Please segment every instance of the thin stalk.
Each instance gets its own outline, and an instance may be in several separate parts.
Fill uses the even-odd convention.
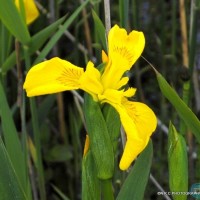
[[[46,194],[45,187],[44,174],[42,162],[41,148],[40,139],[40,133],[38,120],[36,106],[35,99],[33,98],[30,99],[30,104],[32,117],[32,121],[34,137],[35,144],[36,148],[37,160],[37,166],[36,166],[38,173],[39,187],[40,195],[40,199],[42,200],[46,200]]]
[[[104,0],[104,5],[105,19],[106,33],[108,37],[108,33],[111,27],[111,19],[110,15],[111,17],[110,12],[110,0]]]
[[[37,164],[36,168],[37,168],[39,184],[40,199],[42,200],[46,200],[46,194],[45,187],[44,174],[42,162],[41,148],[40,139],[40,132],[38,119],[37,112],[36,103],[34,98],[30,98],[30,104],[32,120],[33,131],[35,146],[36,146]],[[26,69],[28,70],[31,65],[30,59],[28,51],[28,47],[24,47],[25,61]]]
[[[24,155],[24,164],[27,165],[29,161],[29,156],[28,152],[27,139],[26,120],[25,113],[25,98],[24,93],[22,89],[22,82],[23,78],[21,65],[20,58],[20,45],[19,41],[15,40],[15,47],[16,57],[17,73],[18,87],[17,102],[17,106],[19,107],[21,123],[22,142],[22,143]],[[30,189],[30,187],[28,173],[28,168],[24,168],[26,169],[26,173],[25,173],[27,177],[26,176],[27,187],[28,185],[27,189]],[[27,191],[27,196],[28,194],[30,199],[31,197],[31,190]]]
[[[87,13],[86,8],[83,8],[82,12],[84,23],[84,28],[86,40],[86,44],[87,44],[88,51],[91,57],[92,57],[92,44],[91,33],[89,23],[87,17]],[[81,5],[83,3],[85,2],[82,0],[80,0]]]
[[[111,179],[106,179],[108,180],[101,180],[102,191],[103,197],[104,200],[114,200],[113,190],[112,186],[112,182]]]
[[[177,3],[176,1],[172,1],[172,41],[171,39],[172,44],[171,53],[173,58],[173,62],[175,65],[176,58],[175,60],[176,56],[176,33],[177,27],[176,14],[176,10],[177,12],[176,7]]]

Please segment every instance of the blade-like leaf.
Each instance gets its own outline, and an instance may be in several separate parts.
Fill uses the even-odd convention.
[[[117,197],[117,200],[143,200],[144,198],[144,193],[149,176],[151,164],[152,163],[153,149],[152,141],[150,140],[149,144],[138,158],[135,163],[130,173],[126,179]]]
[[[24,155],[22,151],[22,149],[14,123],[11,112],[8,105],[4,91],[1,82],[0,83],[0,115],[5,143],[7,152],[8,152],[10,159],[11,162],[21,185],[23,186],[24,190],[28,191],[28,189],[26,190],[24,189],[28,187],[29,186],[27,177],[26,176],[26,172],[27,172],[25,160]]]
[[[129,9],[130,3],[129,5],[129,0],[120,0],[119,3],[119,9],[120,17],[121,27],[126,28],[127,30],[128,26],[128,24],[129,18],[128,20],[129,13]]]
[[[97,177],[97,171],[96,166],[94,161],[93,156],[90,150],[83,156],[82,165],[82,200],[100,200],[101,198],[100,190],[101,184],[100,186],[100,181]]]
[[[114,172],[114,154],[111,140],[104,117],[100,108],[100,107],[99,103],[94,101],[92,97],[88,94],[85,94],[84,109],[85,119],[88,133],[90,141],[90,149],[92,153],[96,165],[98,176],[98,178],[103,179],[108,179],[112,177]]]
[[[175,91],[175,90],[171,88],[171,87],[164,78],[158,71],[154,69],[156,74],[157,80],[162,93],[170,102],[174,107],[179,115],[183,120],[188,127],[193,133],[197,139],[200,144],[200,122],[196,116],[191,110],[183,101],[178,95]]]
[[[26,24],[25,23],[25,22],[19,13],[15,5],[13,0],[0,0],[0,18],[4,24],[8,29],[21,43],[26,44],[29,42],[30,38],[29,32]]]
[[[29,54],[31,55],[37,51],[47,40],[51,35],[59,26],[64,21],[66,17],[62,17],[62,18],[58,20],[49,26],[45,28],[31,37],[31,39],[27,46],[29,49]],[[4,74],[15,65],[16,61],[16,51],[14,51],[6,60],[3,64],[2,67],[2,73]],[[24,59],[24,55],[22,50],[21,49],[20,55],[21,59]]]
[[[170,123],[169,131],[168,146],[168,154],[169,174],[169,182],[170,190],[173,192],[187,192],[188,188],[188,166],[187,151],[187,147],[184,139],[183,136],[178,133],[177,132],[174,126]],[[172,194],[174,200],[186,200],[188,196],[184,195],[174,195]]]
[[[21,185],[13,165],[12,164],[10,160],[10,158],[3,143],[1,136],[0,139],[0,158],[1,162],[0,167],[0,199],[5,200],[25,200],[29,199],[27,198],[25,193],[23,190],[22,185]]]
[[[94,10],[92,10],[92,14],[95,25],[95,28],[97,32],[99,38],[104,50],[107,51],[106,35],[105,28],[102,22]]]

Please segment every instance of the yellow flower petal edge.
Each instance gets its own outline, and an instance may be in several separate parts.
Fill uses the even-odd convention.
[[[42,62],[36,65],[30,69],[26,77],[26,79],[23,87],[26,91],[28,97],[41,95],[55,93],[64,91],[69,90],[79,89],[80,87],[79,78],[83,75],[84,71],[83,68],[78,67],[65,60],[63,60],[57,57],[55,57],[50,60]]]
[[[124,151],[119,166],[121,170],[127,170],[130,165],[136,158],[144,149],[148,143],[150,137],[155,130],[157,125],[157,120],[155,115],[153,111],[146,105],[142,103],[136,102],[131,102],[124,98],[121,105],[117,104],[113,104],[109,102],[118,112],[120,116],[121,122],[124,128],[127,137],[127,141],[125,145]]]
[[[39,14],[39,12],[35,4],[34,0],[23,0],[24,4],[24,7],[26,15],[26,24],[30,25],[28,24],[30,24],[38,18]],[[19,0],[15,0],[15,4],[18,9],[19,11],[20,9]]]
[[[143,32],[133,31],[128,34],[127,33],[125,29],[119,28],[119,26],[115,25],[110,31],[108,37],[108,46],[109,44],[108,53],[108,59],[106,59],[105,51],[102,55],[103,61],[108,60],[105,69],[104,73],[102,76],[102,82],[105,88],[106,87],[111,87],[114,89],[119,89],[118,82],[126,71],[130,70],[132,66],[136,61],[139,57],[143,51],[145,43],[145,40]],[[112,78],[115,77],[115,79]]]

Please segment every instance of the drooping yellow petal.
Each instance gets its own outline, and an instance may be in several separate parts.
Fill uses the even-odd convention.
[[[124,98],[121,105],[117,104],[113,104],[112,102],[107,102],[109,103],[117,110],[120,116],[121,122],[123,126],[126,133],[127,139],[127,140],[121,160],[119,165],[121,170],[126,170],[135,159],[144,149],[148,143],[149,139],[151,135],[154,131],[156,127],[157,123],[156,117],[152,110],[146,105],[142,103],[128,101],[126,98]]]
[[[86,70],[82,76],[81,77],[79,81],[80,85],[81,90],[82,89],[91,95],[96,102],[98,100],[97,95],[102,93],[103,91],[103,87],[100,80],[101,76],[100,72],[95,68],[93,63],[92,62],[88,62],[86,69]]]
[[[141,139],[151,135],[155,130],[157,125],[157,119],[154,113],[147,105],[143,103],[137,102],[128,101],[126,100],[123,104],[125,107],[128,114],[132,119],[135,124],[137,129]]]
[[[30,24],[39,16],[39,12],[35,4],[34,0],[23,0],[24,4],[24,6],[26,17],[26,23],[29,25]],[[20,2],[19,0],[15,0],[16,7],[20,10],[20,6],[19,2]]]
[[[50,60],[42,62],[36,65],[30,69],[26,77],[26,79],[23,87],[26,91],[28,97],[47,94],[59,92],[69,90],[79,89],[80,85],[79,80],[83,73],[84,73],[83,68],[78,67],[65,60],[55,57]]]
[[[123,74],[132,67],[132,66],[139,57],[141,54],[144,48],[145,42],[144,34],[141,32],[136,31],[132,31],[130,34],[127,34],[126,30],[118,27],[116,24],[110,31],[108,36],[109,54],[108,52],[109,61],[102,76],[102,80],[103,84],[106,88],[109,87],[116,89],[120,88],[117,88],[117,84],[120,80]]]

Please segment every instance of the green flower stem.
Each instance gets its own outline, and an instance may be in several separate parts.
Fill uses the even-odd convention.
[[[107,180],[102,180],[101,183],[102,189],[103,199],[106,200],[114,200],[114,197],[112,185],[112,180],[110,179],[105,179]]]
[[[37,113],[36,103],[34,98],[30,98],[30,104],[32,120],[33,131],[34,139],[35,144],[36,148],[37,161],[36,166],[38,173],[39,181],[39,185],[40,199],[42,200],[46,200],[45,183],[44,178],[44,174],[42,162],[41,148],[40,139],[40,134],[38,118]],[[26,46],[24,46],[24,50],[25,58],[26,69],[28,70],[31,65],[28,49],[28,47]]]

